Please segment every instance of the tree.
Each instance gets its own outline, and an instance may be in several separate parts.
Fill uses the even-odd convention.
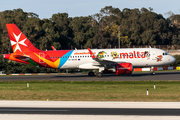
[[[151,30],[146,30],[145,33],[144,31],[142,35],[141,33],[141,39],[143,40],[142,43],[144,45],[155,45],[156,43],[155,38],[156,40],[156,35],[152,33],[154,32]]]

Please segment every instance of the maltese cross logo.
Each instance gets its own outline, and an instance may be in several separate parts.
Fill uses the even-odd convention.
[[[17,45],[16,46],[14,50],[15,53],[17,50],[18,50],[22,52],[19,45],[22,44],[20,45],[28,46],[24,43],[27,38],[26,38],[23,40],[19,41],[20,37],[22,33],[21,33],[18,35],[16,36],[13,32],[13,34],[15,38],[16,42],[11,40],[10,39],[12,47],[13,45]]]

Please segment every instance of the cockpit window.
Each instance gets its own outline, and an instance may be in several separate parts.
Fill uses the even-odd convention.
[[[164,53],[162,54],[164,55],[168,55],[168,53],[166,52]]]

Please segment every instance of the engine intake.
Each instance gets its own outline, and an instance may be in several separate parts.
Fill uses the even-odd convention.
[[[112,68],[108,69],[106,69],[105,68],[104,73],[115,73],[115,75],[129,74],[131,74],[133,70],[133,67],[131,63],[118,63],[120,64],[115,64]]]

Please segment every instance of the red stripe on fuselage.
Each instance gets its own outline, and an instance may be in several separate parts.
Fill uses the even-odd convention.
[[[57,50],[55,51],[44,51],[45,55],[45,59],[52,60],[50,61],[54,62],[63,56],[70,51],[72,50]]]

